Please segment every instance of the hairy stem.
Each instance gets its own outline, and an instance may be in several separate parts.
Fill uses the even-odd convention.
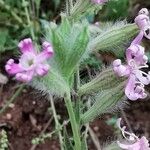
[[[66,94],[64,99],[65,101],[66,106],[68,111],[69,117],[71,124],[73,134],[73,138],[75,143],[75,150],[81,150],[81,143],[79,131],[78,125],[76,121],[75,114],[73,110],[72,101],[71,103],[71,98],[70,94]]]
[[[49,94],[49,98],[51,106],[52,109],[55,122],[56,130],[60,128],[60,125],[57,115],[54,103],[54,100],[52,96],[50,95]],[[59,139],[61,150],[64,150],[63,145],[63,138],[61,132],[61,130],[59,130],[58,133]]]

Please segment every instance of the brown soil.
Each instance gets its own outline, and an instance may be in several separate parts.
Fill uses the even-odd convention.
[[[31,141],[34,137],[38,137],[41,132],[45,127],[52,116],[49,111],[47,111],[49,107],[49,103],[45,96],[41,96],[41,94],[34,90],[30,88],[23,90],[21,94],[16,98],[13,108],[8,108],[0,117],[0,129],[4,129],[7,131],[9,140],[9,150],[29,150],[32,146]],[[149,116],[150,110],[150,101],[136,101],[131,103],[130,107],[126,109],[126,116],[128,119],[130,124],[133,131],[139,135],[146,135],[149,139],[150,135],[150,120]],[[99,139],[101,144],[104,144],[105,142],[109,142],[114,139],[114,131],[115,131],[113,127],[106,124],[106,120],[112,117],[112,115],[104,115],[101,119],[97,119],[90,125],[96,134]],[[34,150],[59,150],[58,138],[54,136],[50,139],[47,139],[43,144],[39,144]],[[9,97],[7,97],[14,93],[16,87],[16,83],[10,83],[3,87],[3,91],[1,94],[0,106],[2,107]],[[55,106],[56,104],[57,112],[62,117],[60,121],[66,118],[67,114],[62,101],[56,101]],[[51,132],[54,128],[54,119],[52,121],[44,133]],[[96,149],[90,137],[89,136],[88,142],[90,150],[94,150]]]

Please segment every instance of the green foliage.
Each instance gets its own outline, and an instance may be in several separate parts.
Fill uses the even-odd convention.
[[[103,91],[98,93],[95,97],[95,101],[93,105],[81,116],[81,120],[83,124],[87,123],[93,120],[98,116],[105,113],[110,111],[110,112],[114,110],[117,105],[118,104],[123,100],[124,96],[124,89],[123,91],[124,85],[124,81],[123,83],[114,88],[106,90]]]
[[[0,150],[8,150],[8,139],[7,134],[5,130],[2,130],[0,133]]]

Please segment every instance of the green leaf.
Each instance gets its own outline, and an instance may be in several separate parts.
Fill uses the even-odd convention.
[[[106,69],[103,71],[96,77],[89,82],[83,85],[79,88],[78,93],[80,96],[85,95],[89,95],[94,93],[103,91],[104,90],[110,89],[114,87],[119,84],[120,84],[121,81],[126,80],[123,78],[119,78],[117,77],[112,69]]]
[[[86,51],[87,45],[89,40],[88,31],[87,33],[87,29],[85,26],[85,29],[84,27],[78,35],[76,35],[76,37],[72,46],[72,48],[71,48],[69,53],[68,54],[68,58],[65,65],[64,72],[65,73],[70,77],[73,73],[76,67],[81,61],[82,58]]]
[[[84,124],[89,122],[93,120],[98,116],[107,112],[112,111],[113,111],[113,109],[117,108],[117,103],[118,105],[120,101],[121,102],[124,98],[124,89],[123,91],[125,83],[124,82],[122,83],[116,87],[111,89],[107,90],[101,92],[95,96],[95,101],[93,105],[81,116],[81,122]]]
[[[109,25],[110,26],[106,29],[104,29],[104,31],[99,35],[91,40],[88,46],[88,49],[94,51],[99,51],[101,53],[107,52],[115,54],[118,57],[123,57],[125,49],[125,44],[129,42],[132,38],[138,34],[138,29],[136,25],[134,24],[124,24],[123,22],[119,22],[115,24],[113,25],[115,26]]]
[[[51,68],[50,73],[44,77],[43,78],[39,78],[35,79],[32,83],[32,86],[39,90],[43,92],[53,94],[51,95],[56,95],[60,97],[63,97],[65,93],[70,91],[69,86],[61,75],[61,73],[59,73],[55,70],[53,69],[55,68]]]

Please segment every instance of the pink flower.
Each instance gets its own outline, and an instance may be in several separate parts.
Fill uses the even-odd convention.
[[[45,41],[42,45],[43,50],[41,53],[37,53],[31,39],[29,38],[22,40],[18,45],[22,54],[19,60],[19,63],[14,63],[16,62],[12,59],[8,60],[5,66],[6,71],[11,75],[15,75],[15,78],[20,81],[24,82],[28,82],[31,81],[34,76],[43,76],[47,74],[48,72],[50,67],[49,66],[46,62],[47,59],[50,58],[53,54],[53,49],[51,45],[47,42]]]
[[[117,142],[118,146],[123,149],[126,150],[150,150],[149,144],[147,139],[145,139],[147,138],[143,136],[142,138],[138,138],[134,133],[130,133],[124,130],[127,128],[125,126],[121,127],[121,118],[119,118],[117,122],[117,125],[121,131],[123,136],[127,141],[125,144],[124,142],[124,144],[118,141]]]
[[[140,69],[149,67],[148,66],[146,63],[147,63],[148,59],[145,53],[144,47],[141,46],[137,43],[134,42],[136,41],[140,42],[139,41],[137,38],[141,39],[141,32],[136,38],[134,41],[126,51],[127,64],[123,66],[120,59],[115,60],[113,63],[113,67],[116,74],[121,77],[122,76],[128,77],[128,80],[126,85],[125,92],[126,96],[131,100],[143,99],[146,98],[147,94],[146,94],[144,89],[144,85],[148,85],[150,82],[150,72],[146,73],[140,70]]]
[[[141,30],[137,37],[134,39],[129,47],[126,51],[126,62],[128,62],[124,65],[122,64],[120,59],[115,60],[113,63],[113,68],[116,74],[121,77],[123,76],[128,77],[128,80],[125,89],[125,93],[127,97],[131,100],[143,99],[146,98],[147,94],[145,93],[144,86],[150,84],[150,72],[146,73],[141,70],[141,69],[146,68],[148,68],[148,66],[146,63],[148,62],[148,58],[145,54],[145,48],[140,45],[144,35],[143,29],[141,29]],[[148,14],[145,9],[143,9],[139,12],[140,16],[143,11],[144,11],[144,14]]]
[[[109,1],[107,0],[93,0],[91,1],[97,4],[103,4]]]
[[[150,39],[150,22],[149,13],[147,9],[145,8],[144,8],[140,10],[138,15],[135,19],[135,22],[140,29],[141,30],[143,31],[145,37],[149,39]]]

